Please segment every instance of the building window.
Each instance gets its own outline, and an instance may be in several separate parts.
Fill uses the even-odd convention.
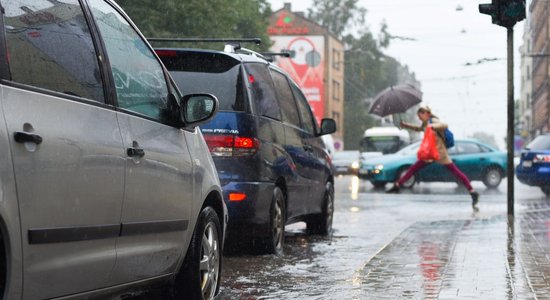
[[[332,113],[332,117],[335,121],[337,125],[337,128],[341,127],[339,126],[340,122],[340,114],[339,112],[333,111]]]
[[[340,83],[337,81],[333,80],[333,100],[338,101],[340,100]]]
[[[341,54],[339,50],[333,49],[332,55],[333,67],[336,70],[340,70],[340,64],[342,63],[341,58]]]

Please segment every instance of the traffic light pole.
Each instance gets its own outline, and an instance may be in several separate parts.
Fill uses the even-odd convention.
[[[507,79],[508,77],[507,88],[508,95],[507,104],[507,169],[507,193],[508,213],[509,217],[514,215],[514,166],[514,94],[513,53],[513,26],[507,27]]]

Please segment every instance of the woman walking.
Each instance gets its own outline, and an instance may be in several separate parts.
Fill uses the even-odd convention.
[[[417,126],[403,122],[401,122],[401,126],[404,128],[416,131],[424,131],[426,127],[432,127],[436,133],[436,141],[437,147],[440,157],[436,162],[444,166],[464,185],[471,195],[472,201],[472,206],[475,207],[479,200],[479,195],[470,184],[470,181],[466,175],[460,171],[450,158],[447,151],[443,137],[443,133],[447,126],[448,125],[442,122],[433,114],[428,106],[421,106],[417,112],[417,116],[422,122],[421,126]],[[398,193],[401,185],[405,182],[418,171],[434,161],[417,160],[398,181],[394,183],[393,187],[386,191],[388,193]]]

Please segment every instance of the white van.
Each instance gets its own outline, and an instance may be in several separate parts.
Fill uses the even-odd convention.
[[[366,130],[360,143],[360,150],[362,155],[367,154],[379,153],[386,154],[393,153],[410,144],[411,140],[409,133],[405,130],[394,126],[387,126],[385,127],[373,127]]]

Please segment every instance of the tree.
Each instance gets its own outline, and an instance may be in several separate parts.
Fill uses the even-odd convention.
[[[184,1],[176,0],[165,0],[161,1],[151,0],[115,0],[127,12],[146,37],[211,38],[247,38],[258,37],[262,39],[263,45],[260,50],[268,49],[270,42],[267,32],[268,22],[272,12],[269,3],[265,0],[188,0]],[[185,45],[187,47],[205,47],[201,44]]]
[[[358,149],[360,141],[365,130],[380,123],[379,119],[369,114],[370,100],[380,91],[391,85],[402,83],[410,83],[417,84],[414,74],[392,57],[385,55],[382,50],[388,47],[392,37],[388,30],[388,26],[383,22],[378,40],[373,35],[368,28],[361,29],[358,37],[352,34],[341,37],[346,46],[345,59],[344,89],[345,93],[344,104],[344,143],[347,149]],[[318,23],[329,28],[336,36],[342,36],[345,28],[364,23],[367,10],[357,6],[358,0],[314,0],[313,9],[309,9],[309,17]],[[413,118],[407,114],[403,119]]]
[[[498,148],[494,135],[483,132],[476,132],[472,134],[471,138],[477,139],[479,141],[494,147],[497,148]]]
[[[367,10],[357,5],[358,0],[313,0],[312,8],[308,9],[309,18],[314,20],[322,26],[328,29],[337,36],[341,37],[343,34],[346,28],[355,25],[363,24]]]

